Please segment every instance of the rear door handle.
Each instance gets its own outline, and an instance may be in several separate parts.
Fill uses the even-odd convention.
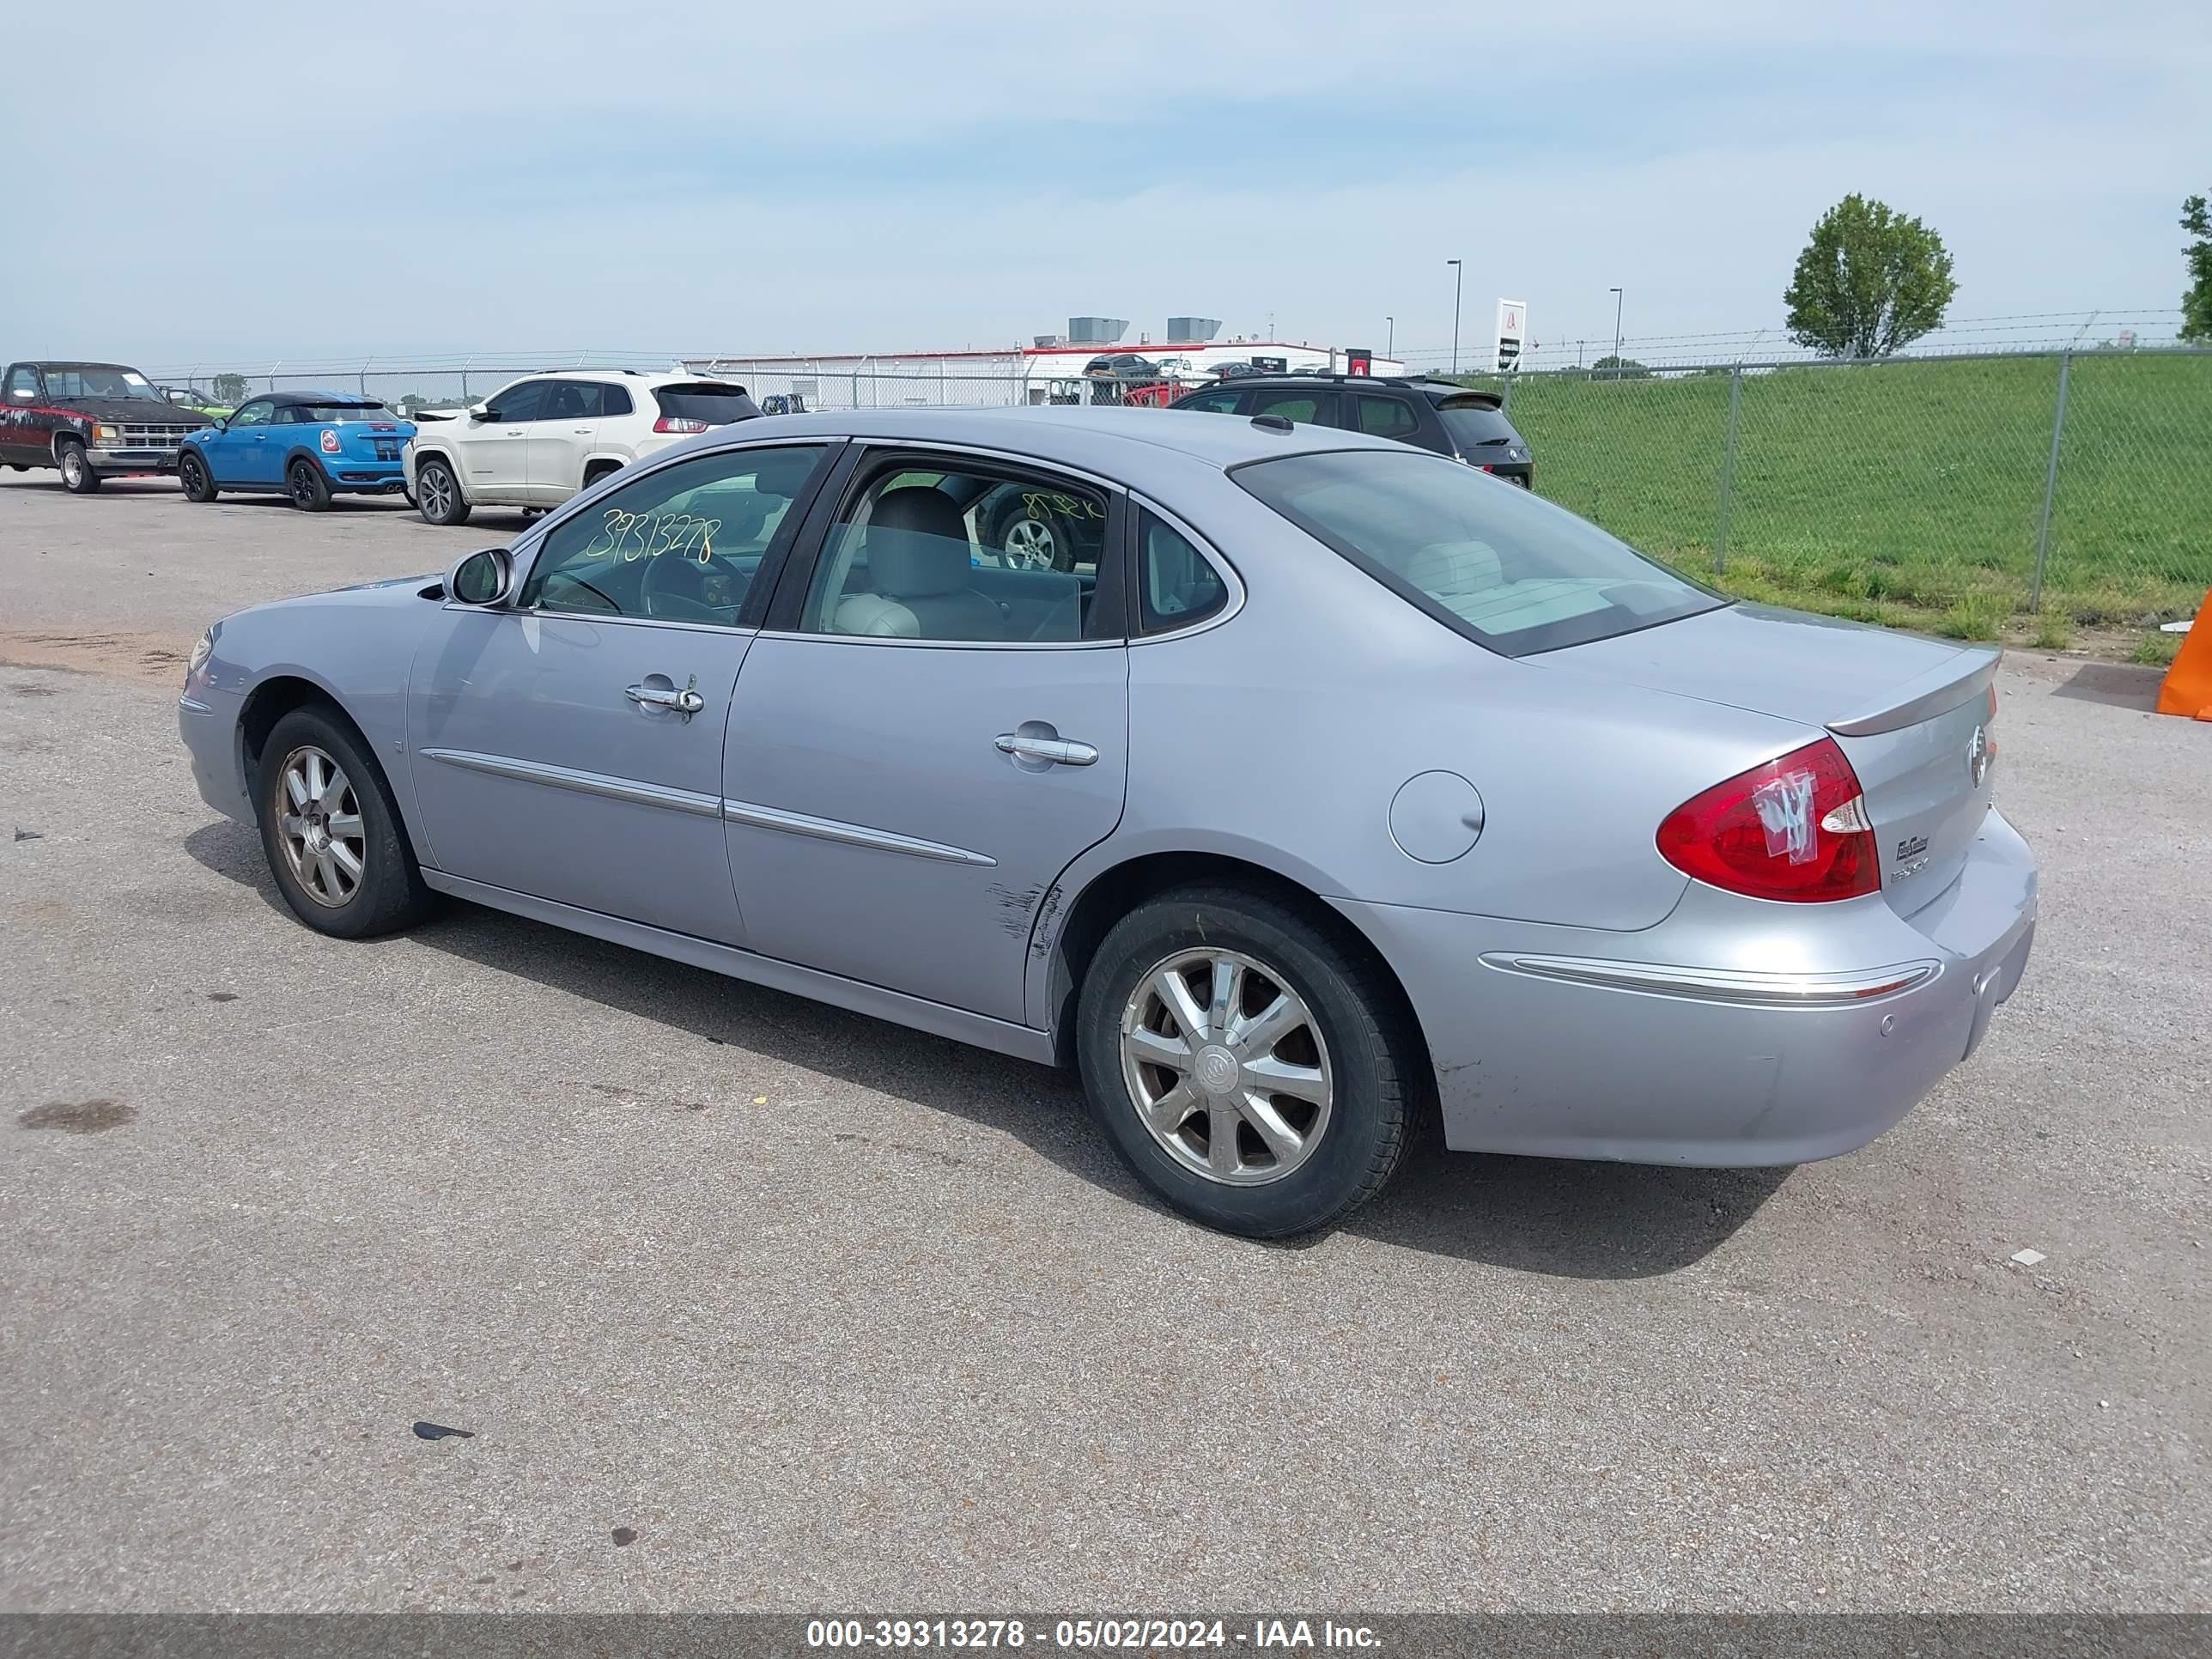
[[[704,709],[705,701],[702,696],[689,686],[683,689],[653,687],[643,684],[634,684],[625,688],[625,695],[632,701],[642,706],[670,708],[680,713],[687,719]]]
[[[994,740],[997,750],[1018,758],[1073,766],[1090,766],[1099,759],[1099,751],[1095,746],[1076,740],[1007,733],[999,735]]]

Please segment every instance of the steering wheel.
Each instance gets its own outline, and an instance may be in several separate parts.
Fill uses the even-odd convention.
[[[738,566],[714,556],[702,560],[690,554],[670,550],[648,558],[641,579],[640,597],[645,614],[654,618],[729,625],[733,623],[747,585],[745,574]]]

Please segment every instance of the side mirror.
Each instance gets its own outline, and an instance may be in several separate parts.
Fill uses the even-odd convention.
[[[481,422],[490,420],[494,417],[488,405],[479,404],[470,405],[466,412],[471,421]]]
[[[513,575],[511,562],[506,549],[483,549],[465,556],[453,567],[447,578],[446,591],[450,599],[465,605],[487,606],[498,604],[507,597]]]

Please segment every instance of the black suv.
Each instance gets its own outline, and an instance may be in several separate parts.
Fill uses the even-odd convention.
[[[1297,422],[1339,428],[1396,440],[1467,462],[1525,488],[1533,488],[1533,459],[1527,441],[1503,413],[1498,395],[1442,381],[1407,378],[1334,375],[1267,375],[1244,377],[1184,396],[1170,405],[1173,409],[1254,416],[1270,414]]]

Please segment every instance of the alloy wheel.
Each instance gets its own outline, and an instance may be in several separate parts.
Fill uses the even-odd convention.
[[[1258,1186],[1285,1179],[1308,1161],[1327,1132],[1334,1101],[1329,1057],[1317,1022],[1305,1001],[1274,970],[1251,957],[1230,950],[1181,951],[1144,974],[1125,1006],[1121,1025],[1121,1071],[1133,1106],[1153,1139],[1186,1170],[1223,1185]]]
[[[1048,523],[1026,517],[1016,520],[1005,532],[1002,546],[1008,562],[1016,568],[1049,569],[1054,568],[1056,549],[1054,532]]]
[[[420,507],[425,516],[435,522],[441,522],[450,514],[453,504],[454,489],[452,479],[441,466],[433,465],[421,470],[417,476],[416,487],[420,495]]]
[[[301,890],[317,904],[339,908],[357,896],[365,869],[366,838],[358,799],[346,774],[325,750],[309,744],[293,750],[285,759],[280,774],[279,836],[288,866]]]
[[[63,450],[62,470],[65,483],[74,488],[82,482],[87,465],[81,451],[72,446]]]
[[[291,471],[289,481],[289,495],[295,506],[304,508],[311,507],[315,499],[314,482],[307,469],[307,464],[301,463],[295,465]]]

